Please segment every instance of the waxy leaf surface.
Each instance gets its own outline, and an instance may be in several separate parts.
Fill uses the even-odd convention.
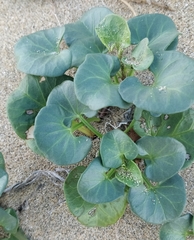
[[[109,225],[114,224],[124,213],[126,206],[127,202],[126,198],[126,194],[113,201],[108,203],[98,204],[94,204],[86,202],[79,194],[77,190],[77,185],[80,175],[84,172],[85,168],[86,167],[78,166],[70,172],[65,182],[64,187],[66,202],[72,214],[77,217],[78,221],[79,221],[83,224],[90,227],[105,227]]]
[[[160,240],[172,240],[170,239],[177,240],[186,240],[188,235],[187,234],[188,232],[192,232],[192,223],[193,217],[192,215],[188,213],[171,222],[167,223],[166,223],[161,227],[160,234]]]
[[[42,30],[20,38],[15,47],[15,51],[14,51],[17,63],[17,67],[19,70],[28,74],[40,76],[55,77],[63,75],[65,71],[69,69],[72,65],[72,57],[70,49],[61,49],[61,45],[62,43],[65,30],[64,26],[43,30]]]
[[[8,175],[6,171],[5,170],[5,164],[3,156],[1,152],[0,153],[0,196],[1,196],[5,189],[7,185],[8,181]]]
[[[115,200],[124,195],[124,191],[125,185],[117,180],[116,178],[111,178],[110,180],[106,174],[109,170],[109,168],[104,167],[101,163],[101,159],[99,158],[95,158],[83,173],[80,178],[78,182],[78,191],[82,198],[86,201],[92,203],[102,203],[111,202]]]
[[[136,144],[128,137],[125,133],[118,129],[116,129],[105,134],[102,139],[101,141],[100,148],[100,152],[103,166],[110,168],[117,168],[121,166],[124,159],[125,157],[128,161],[133,159],[137,156],[138,152]]]
[[[128,200],[130,204],[132,211],[140,217],[147,222],[157,224],[161,224],[173,220],[179,216],[183,210],[185,205],[186,199],[186,193],[183,179],[178,175],[176,175],[164,182],[156,185],[151,188],[147,188],[143,185],[138,186],[136,187],[132,187],[129,191]]]
[[[114,49],[118,51],[122,50],[130,46],[131,38],[131,34],[126,21],[121,17],[115,14],[110,14],[104,18],[99,24],[96,28],[96,31],[98,36],[102,42],[107,48],[109,51],[113,51]]]
[[[18,88],[9,96],[7,104],[7,114],[13,128],[17,135],[23,139],[26,139],[26,131],[34,124],[35,118],[40,109],[46,105],[47,98],[53,88],[60,84],[67,79],[71,80],[71,77],[65,75],[60,77],[54,78],[49,78],[47,77],[43,78],[36,76],[26,75],[22,80]]]
[[[154,52],[161,50],[170,50],[175,49],[178,42],[178,38],[177,37],[179,34],[174,23],[171,18],[165,15],[161,14],[144,14],[146,15],[141,15],[130,19],[129,21],[128,19],[128,25],[131,32],[131,43],[137,45],[142,39],[147,38],[149,39],[149,45],[150,49]]]
[[[161,114],[162,113],[170,114],[179,112],[187,110],[192,104],[194,100],[194,60],[190,58],[179,52],[173,51],[166,51],[155,54],[153,63],[150,67],[150,71],[154,74],[154,83],[149,86],[143,85],[140,80],[136,77],[127,77],[120,85],[119,91],[124,101],[135,104],[139,108],[152,112]]]
[[[54,89],[49,96],[46,107],[42,108],[36,118],[34,134],[36,142],[38,147],[49,160],[59,165],[64,165],[76,163],[82,160],[86,156],[89,151],[91,147],[91,140],[84,136],[75,137],[71,129],[71,125],[73,120],[79,118],[79,116],[83,114],[89,117],[95,116],[96,112],[92,111],[87,107],[79,102],[75,96],[74,87],[74,83],[70,81],[66,81]]]
[[[139,152],[143,159],[145,155],[145,159],[146,165],[145,173],[146,175],[150,180],[158,182],[167,180],[177,173],[182,167],[185,161],[186,154],[185,147],[178,141],[172,138],[166,137],[157,137],[145,136],[138,140],[137,144]]]
[[[106,50],[106,48],[102,43],[98,37],[95,30],[96,27],[101,21],[107,15],[112,13],[112,11],[107,8],[103,7],[96,7],[91,9],[82,16],[80,20],[74,23],[66,24],[65,27],[65,31],[64,38],[67,45],[68,45],[72,55],[72,65],[74,66],[78,66],[83,62],[86,55],[90,53],[98,53],[102,52]]]
[[[194,143],[194,109],[190,109],[182,113],[173,114],[169,115],[162,115],[159,117],[154,117],[148,112],[144,111],[142,112],[141,121],[140,119],[135,122],[134,129],[141,137],[146,135],[170,137],[174,138],[180,142],[185,146],[187,154],[183,168],[184,167],[188,167],[194,160],[194,147],[193,149]],[[143,123],[143,128],[142,126]]]
[[[11,216],[13,215],[9,213],[9,208],[8,210],[4,210],[4,209],[0,207],[0,226],[1,226],[8,232],[15,232],[17,230],[18,226],[18,220],[15,216]]]
[[[96,110],[109,106],[116,106],[122,108],[126,108],[130,105],[123,101],[119,93],[118,92],[118,88],[119,84],[113,82],[111,76],[115,75],[120,68],[120,64],[118,58],[114,56],[103,54],[88,54],[85,59],[85,60],[79,68],[76,73],[75,78],[75,91],[78,98],[82,103],[86,105],[91,109]]]
[[[128,161],[127,164],[127,166],[122,166],[118,169],[117,170],[115,176],[120,182],[122,182],[128,186],[131,187],[139,186],[139,185],[143,184],[143,180],[141,172],[139,168],[134,161]]]

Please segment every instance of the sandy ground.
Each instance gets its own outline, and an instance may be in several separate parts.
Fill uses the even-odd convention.
[[[3,152],[10,178],[9,185],[22,181],[31,174],[34,170],[56,170],[57,166],[34,154],[28,149],[23,141],[19,139],[13,131],[6,116],[6,101],[9,94],[16,89],[21,79],[21,74],[16,70],[14,61],[13,48],[17,40],[22,36],[39,30],[56,26],[77,20],[85,11],[94,6],[106,6],[112,9],[116,13],[122,15],[127,19],[133,16],[131,12],[120,0],[82,0],[78,1],[66,0],[32,0],[28,1],[16,0],[0,0],[0,43],[1,57],[0,64],[0,78],[1,82],[0,93],[0,151]],[[21,226],[30,240],[36,240],[95,240],[124,239],[137,240],[154,240],[158,239],[158,226],[148,225],[135,216],[128,208],[125,214],[115,225],[105,228],[88,228],[79,224],[73,216],[69,213],[63,196],[62,185],[56,186],[47,177],[42,177],[39,181],[23,189],[12,193],[6,194],[0,199],[0,205],[4,207],[12,207],[17,210],[23,203],[23,208],[19,215]],[[156,6],[147,4],[130,2],[137,14],[150,13],[157,12],[164,13],[173,19],[181,33],[179,44],[179,50],[194,58],[194,0],[173,0],[167,2],[175,11],[170,11]],[[194,166],[181,173],[187,183],[188,200],[186,210],[194,213]]]

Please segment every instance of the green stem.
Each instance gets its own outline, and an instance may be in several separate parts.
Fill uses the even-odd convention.
[[[114,83],[119,84],[119,81],[117,76],[116,75],[112,78],[114,78]]]
[[[153,187],[150,182],[147,178],[143,172],[142,175],[144,182],[148,189],[154,188]]]
[[[186,234],[186,236],[193,236],[194,234],[194,232],[192,231],[188,231]]]
[[[79,118],[84,125],[89,129],[97,136],[100,138],[102,138],[103,134],[102,134],[95,128],[89,123],[89,121],[84,118],[85,117],[79,116]]]
[[[116,171],[117,170],[113,168],[109,170],[106,174],[107,178],[110,179],[112,178],[112,176]]]
[[[27,240],[27,238],[24,233],[22,229],[18,228],[17,232],[15,233],[10,234],[13,235],[16,239],[21,240]]]
[[[133,126],[134,126],[135,120],[134,118],[124,132],[127,133],[128,133]]]

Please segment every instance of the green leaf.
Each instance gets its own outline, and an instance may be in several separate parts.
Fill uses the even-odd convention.
[[[110,168],[117,168],[121,166],[125,158],[129,160],[133,159],[137,156],[138,152],[136,144],[128,137],[125,133],[118,129],[111,131],[103,135],[100,146],[100,152],[103,166]]]
[[[154,61],[151,66],[150,70],[155,76],[154,82],[152,85],[148,86],[143,85],[139,79],[135,77],[129,77],[124,80],[120,85],[119,91],[122,97],[126,102],[135,104],[139,108],[152,112],[160,114],[163,113],[170,114],[179,112],[187,110],[190,107],[194,100],[194,60],[190,58],[179,52],[173,51],[166,51],[158,53],[154,56]]]
[[[171,222],[165,224],[161,227],[160,232],[160,240],[172,240],[170,239],[177,240],[186,240],[188,235],[188,232],[192,233],[192,224],[193,216],[190,214],[188,213]]]
[[[105,227],[115,223],[124,213],[126,206],[127,203],[126,198],[126,194],[115,200],[113,202],[100,204],[95,204],[89,203],[83,200],[83,199],[79,194],[77,190],[77,183],[80,176],[84,171],[86,167],[80,166],[79,166],[72,170],[66,179],[64,186],[64,190],[67,204],[69,209],[73,215],[77,217],[77,220],[81,222],[83,224],[89,227]]]
[[[118,169],[117,170],[115,176],[119,181],[124,183],[125,184],[130,187],[133,187],[138,186],[143,184],[143,180],[141,172],[137,165],[132,161],[128,161],[127,164],[127,166],[122,166]]]
[[[46,107],[42,108],[38,114],[35,121],[35,126],[34,135],[37,145],[40,150],[48,159],[56,164],[61,165],[73,164],[78,162],[82,160],[86,156],[89,151],[91,147],[91,140],[84,136],[74,137],[71,127],[72,121],[79,118],[83,113],[88,117],[93,117],[96,113],[84,105],[79,102],[76,97],[74,90],[74,83],[70,81],[65,81],[65,82],[53,89],[51,93],[48,98]]]
[[[69,69],[72,65],[72,57],[70,49],[64,49],[64,50],[60,48],[62,43],[65,30],[64,26],[60,27],[57,27],[45,30],[42,30],[23,37],[19,40],[15,46],[15,51],[14,51],[17,63],[17,67],[19,70],[28,74],[40,76],[55,77],[63,75],[65,71]]]
[[[153,181],[160,182],[160,181],[164,181],[170,178],[177,173],[182,167],[185,161],[186,151],[185,152],[185,147],[178,141],[172,138],[168,137],[157,137],[145,136],[137,141],[137,147],[138,145],[139,154],[143,157],[141,158],[145,158],[146,166],[145,172],[147,177]]]
[[[35,118],[40,109],[46,105],[47,98],[50,93],[54,87],[60,84],[67,79],[71,80],[71,77],[66,75],[59,77],[55,78],[39,77],[30,75],[26,75],[22,80],[17,90],[14,91],[9,97],[7,103],[7,114],[13,128],[17,135],[23,139],[26,139],[26,133],[32,125],[34,125]]]
[[[38,147],[35,139],[30,139],[26,140],[26,145],[35,153],[41,156],[45,156],[44,155],[40,150]]]
[[[149,135],[162,136],[166,136],[174,138],[180,142],[185,146],[187,154],[183,168],[187,167],[193,163],[194,159],[194,147],[193,149],[194,143],[194,109],[190,109],[182,113],[173,114],[169,115],[162,115],[159,117],[153,117],[149,112],[143,111],[142,114],[141,119],[136,121],[134,126],[134,130],[141,136]]]
[[[173,220],[179,216],[183,210],[185,205],[186,199],[186,193],[183,179],[177,174],[171,178],[164,182],[151,187],[147,188],[143,185],[138,186],[136,187],[132,187],[129,192],[128,198],[132,211],[140,217],[147,222],[157,224],[161,224]]]
[[[154,59],[154,56],[152,52],[148,46],[149,41],[148,38],[146,38],[140,41],[140,42],[135,48],[132,52],[131,57],[131,59],[127,60],[127,63],[131,65],[137,71],[141,71],[145,70],[149,68]]]
[[[121,51],[129,46],[130,46],[131,38],[131,34],[126,21],[121,17],[115,14],[110,14],[103,19],[96,28],[96,31],[98,36],[104,45],[106,46],[109,51],[113,51],[114,49],[118,51]]]
[[[5,230],[6,231],[10,233],[16,232],[18,227],[19,222],[18,221],[17,217],[15,215],[14,216],[12,211],[11,213],[9,209],[5,211],[4,209],[0,208],[0,226],[2,226]]]
[[[90,53],[99,53],[105,51],[106,49],[96,34],[95,29],[96,27],[101,21],[107,15],[112,13],[112,11],[107,8],[103,7],[95,7],[86,12],[81,18],[80,20],[74,23],[66,24],[65,26],[65,30],[64,37],[66,44],[71,48],[69,48],[72,54],[72,65],[78,67],[84,60],[86,55]]]
[[[76,73],[75,78],[75,91],[78,98],[82,103],[86,105],[91,109],[96,110],[109,106],[116,106],[122,108],[126,108],[130,105],[123,101],[118,92],[118,84],[114,82],[111,78],[111,76],[116,74],[120,67],[119,59],[111,55],[101,54],[88,54],[85,59],[85,60],[79,68]]]
[[[128,19],[128,25],[131,32],[131,43],[137,45],[142,39],[147,38],[149,39],[149,46],[152,51],[155,52],[162,50],[171,50],[176,49],[177,41],[177,37],[179,34],[175,25],[171,18],[165,15],[161,14],[144,14],[146,15],[141,15],[130,19],[129,21]]]
[[[3,156],[1,152],[0,153],[0,196],[1,196],[5,189],[7,185],[8,181],[8,175],[6,171],[5,170],[5,164]]]
[[[125,185],[117,180],[118,179],[114,178],[109,179],[106,173],[109,171],[109,168],[102,166],[100,158],[95,158],[83,173],[80,178],[78,182],[78,191],[81,196],[85,201],[96,204],[100,203],[104,203],[113,201],[124,195],[124,191]]]

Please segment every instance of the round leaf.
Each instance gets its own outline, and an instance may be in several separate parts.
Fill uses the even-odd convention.
[[[100,152],[103,166],[110,168],[116,168],[120,167],[124,159],[123,158],[130,160],[134,159],[137,156],[138,152],[136,144],[128,137],[125,133],[118,129],[116,129],[105,134],[102,139],[101,141],[100,148]]]
[[[43,76],[54,77],[63,75],[65,71],[69,69],[72,65],[72,58],[71,51],[67,49],[60,49],[60,44],[62,44],[65,28],[64,26],[60,27],[57,27],[45,30],[42,30],[23,37],[18,41],[15,47],[15,51],[14,51],[17,63],[17,68],[21,71],[30,74],[39,76]]]
[[[161,227],[160,234],[160,240],[172,240],[170,239],[177,240],[186,240],[187,236],[188,236],[187,234],[192,232],[192,223],[193,217],[192,215],[188,213],[171,222],[165,224]]]
[[[193,163],[194,159],[194,147],[193,149],[194,143],[194,109],[190,109],[182,113],[173,114],[169,115],[162,115],[159,117],[153,117],[149,112],[143,111],[141,116],[141,120],[138,120],[135,122],[134,129],[140,136],[150,135],[161,136],[167,136],[172,137],[179,141],[180,142],[185,146],[187,154],[183,168],[187,167]]]
[[[149,41],[148,38],[146,38],[140,41],[140,42],[135,48],[132,52],[131,56],[132,58],[132,60],[129,60],[129,62],[136,71],[141,71],[145,70],[149,68],[154,59],[154,56],[152,52],[148,46]]]
[[[157,137],[145,136],[137,141],[138,151],[139,149],[139,154],[144,158],[145,155],[146,168],[145,171],[147,177],[153,181],[160,182],[160,181],[164,181],[168,179],[177,173],[182,167],[185,161],[185,159],[186,153],[185,148],[181,143],[174,139],[169,137]]]
[[[186,199],[186,193],[183,179],[178,175],[176,175],[166,181],[151,188],[147,188],[143,185],[136,187],[131,188],[129,192],[128,198],[132,211],[144,220],[150,223],[161,224],[173,220],[179,216],[183,210],[185,205]]]
[[[149,45],[150,49],[154,52],[161,50],[164,50],[169,49],[167,50],[175,49],[178,41],[177,42],[177,37],[179,34],[174,23],[171,18],[165,15],[161,14],[144,14],[146,15],[141,15],[130,19],[129,21],[128,19],[128,25],[131,32],[131,43],[134,44],[138,44],[142,39],[147,38],[149,39]]]
[[[18,219],[14,216],[13,216],[6,211],[0,207],[0,226],[2,226],[6,231],[10,233],[15,232],[18,227]]]
[[[79,118],[80,115],[84,114],[89,117],[94,116],[97,112],[92,111],[78,101],[75,95],[74,90],[74,83],[70,81],[66,81],[55,88],[51,93],[48,98],[46,107],[42,108],[36,117],[34,135],[37,145],[41,152],[51,161],[59,165],[64,165],[76,163],[82,160],[86,156],[89,151],[91,147],[91,140],[85,136],[75,137],[71,129],[71,124],[73,120]]]
[[[112,13],[112,11],[107,8],[103,7],[95,7],[86,12],[81,18],[80,20],[74,23],[66,24],[65,26],[65,30],[64,37],[65,41],[70,48],[70,50],[72,54],[72,65],[75,66],[79,66],[84,60],[86,55],[90,53],[98,53],[102,52],[106,49],[96,34],[95,29],[96,27],[103,18],[107,15]]]
[[[90,227],[105,227],[109,225],[114,224],[124,213],[126,206],[127,201],[126,200],[126,194],[117,199],[112,202],[100,204],[95,204],[89,203],[83,200],[83,199],[79,194],[77,190],[77,183],[80,176],[84,171],[86,167],[79,166],[72,170],[66,180],[64,185],[64,189],[66,200],[66,202],[72,214],[77,217],[78,221],[79,221],[83,224]]]
[[[150,69],[153,73],[155,77],[154,82],[151,86],[147,86],[143,85],[139,79],[135,77],[129,77],[124,80],[120,85],[119,91],[122,97],[126,102],[135,104],[139,108],[152,112],[159,113],[164,113],[168,114],[175,113],[187,110],[190,107],[194,100],[194,60],[190,58],[179,52],[173,51],[166,51],[158,53],[154,56],[154,61],[151,66]]]
[[[79,68],[75,76],[75,88],[76,94],[78,98],[83,104],[88,105],[90,109],[97,110],[109,106],[116,106],[121,108],[125,108],[129,107],[129,104],[123,101],[118,92],[118,85],[112,81],[111,76],[113,75],[119,70],[120,66],[119,60],[116,57],[104,54],[88,54],[85,59],[85,60]]]
[[[106,46],[109,51],[112,51],[114,49],[119,50],[117,51],[122,50],[130,46],[131,36],[131,34],[126,21],[123,18],[119,16],[114,14],[110,14],[103,19],[96,28],[96,31],[98,36],[104,45]]]
[[[78,182],[78,191],[82,198],[86,201],[92,203],[104,203],[113,201],[124,195],[124,191],[125,185],[117,180],[116,178],[109,179],[106,173],[109,171],[109,168],[104,167],[101,163],[100,158],[95,158],[83,173],[80,178]]]
[[[34,124],[35,118],[40,109],[46,105],[47,98],[50,93],[54,87],[60,84],[67,79],[71,80],[71,77],[66,75],[55,78],[39,77],[30,75],[26,75],[22,80],[17,90],[16,90],[9,96],[7,104],[7,114],[13,128],[17,135],[23,139],[26,139],[26,131]]]
[[[116,172],[116,173],[115,177],[121,182],[122,182],[128,186],[131,187],[139,186],[139,185],[143,184],[143,180],[141,172],[137,165],[132,161],[128,161],[127,166],[123,166],[119,168]]]

